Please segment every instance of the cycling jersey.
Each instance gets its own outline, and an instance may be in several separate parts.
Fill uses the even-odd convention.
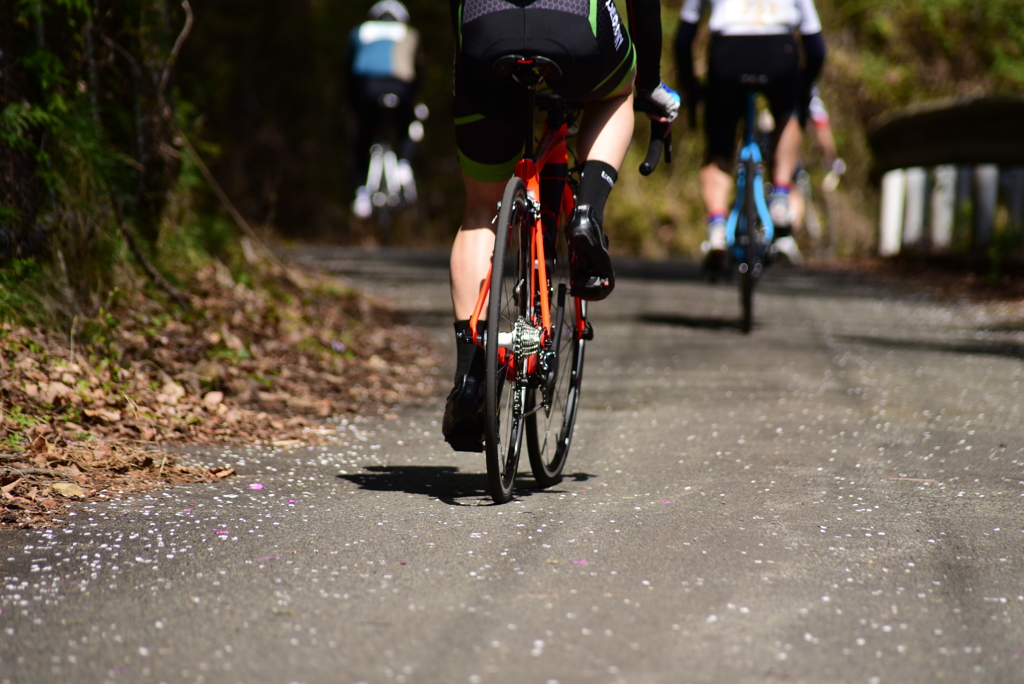
[[[550,88],[567,99],[587,102],[608,98],[622,91],[636,77],[638,87],[655,88],[660,82],[659,70],[661,39],[660,0],[630,0],[628,30],[612,0],[451,0],[452,21],[457,41],[454,85],[456,137],[460,162],[465,173],[474,179],[497,182],[509,178],[523,152],[525,123],[522,89],[509,79],[495,75],[494,66],[498,58],[508,55],[539,56],[558,64],[562,76],[547,83]]]
[[[419,35],[416,29],[398,21],[367,21],[352,30],[350,36],[351,74],[358,78],[392,78],[408,83],[413,82],[416,78],[416,57],[419,39]]]
[[[710,15],[708,27],[711,32],[726,35],[782,35],[796,31],[805,35],[819,33],[822,28],[813,0],[684,0],[680,13],[681,21],[694,24],[699,23],[704,6],[710,6]]]

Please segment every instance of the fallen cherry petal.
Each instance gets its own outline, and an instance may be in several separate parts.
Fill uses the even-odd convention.
[[[581,560],[576,560],[572,561],[574,565],[588,565],[589,563],[587,560],[583,559]]]
[[[667,500],[662,500],[661,503],[664,504],[673,504],[676,502]]]
[[[291,498],[288,502],[288,505],[294,505],[296,504],[295,500],[291,500]]]
[[[217,530],[216,533],[218,535],[228,535],[229,533],[229,531],[225,530]]]
[[[259,558],[258,560],[259,562],[280,560],[280,556],[276,556],[274,557],[267,557]]]
[[[249,488],[253,490],[261,490],[265,488],[263,484],[256,483],[252,484],[251,484]]]
[[[401,566],[405,566],[408,564],[405,562],[399,562],[399,565]]]

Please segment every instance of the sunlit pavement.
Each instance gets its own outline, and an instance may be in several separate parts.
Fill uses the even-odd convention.
[[[52,531],[0,533],[0,682],[446,682],[642,682],[1024,682],[1024,330],[1003,325],[989,308],[913,297],[863,278],[776,269],[758,292],[755,331],[739,333],[736,287],[701,283],[693,265],[619,262],[619,284],[612,298],[591,308],[597,338],[587,349],[583,407],[563,484],[537,491],[525,472],[512,504],[490,505],[482,456],[452,453],[440,440],[441,395],[429,406],[400,411],[397,418],[345,422],[328,446],[302,449],[256,448],[196,452],[202,462],[236,466],[240,476],[216,486],[189,486],[80,508],[64,527]],[[445,255],[309,248],[291,256],[333,267],[376,294],[394,299],[447,355],[451,334]]]

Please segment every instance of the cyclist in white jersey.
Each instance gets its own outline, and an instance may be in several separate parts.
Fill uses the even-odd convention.
[[[793,174],[798,162],[802,131],[796,116],[807,100],[810,87],[818,76],[825,54],[820,22],[813,0],[684,0],[680,14],[681,20],[675,43],[681,89],[692,109],[703,90],[693,70],[692,44],[702,15],[709,9],[708,27],[712,35],[710,43],[704,121],[707,140],[704,166],[701,171],[702,193],[708,213],[708,247],[710,259],[719,259],[726,248],[725,225],[733,183],[732,179],[738,122],[746,115],[747,91],[753,87],[768,98],[775,121],[788,123],[776,129],[772,177],[775,190],[769,206],[778,237],[786,235],[792,223],[788,196]],[[795,38],[796,33],[801,36],[800,45]]]

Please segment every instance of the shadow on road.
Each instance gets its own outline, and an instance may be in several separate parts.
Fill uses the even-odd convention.
[[[673,314],[642,314],[636,318],[642,322],[659,325],[665,325],[710,330],[732,330],[741,331],[740,320],[736,317],[727,318],[713,317],[698,317]]]
[[[367,466],[363,473],[338,475],[338,479],[346,480],[365,490],[374,491],[397,491],[411,494],[428,496],[453,506],[478,505],[462,503],[459,499],[472,498],[489,498],[487,475],[482,473],[463,473],[453,466]],[[516,483],[515,497],[519,499],[542,493],[552,494],[567,493],[562,488],[539,489],[532,478],[519,476]],[[586,473],[565,474],[564,481],[583,482],[596,476]]]
[[[948,343],[861,336],[837,336],[835,339],[851,343],[858,343],[886,348],[961,354],[997,356],[1016,359],[1024,359],[1024,346],[1016,343],[982,342],[973,343],[955,342]]]

